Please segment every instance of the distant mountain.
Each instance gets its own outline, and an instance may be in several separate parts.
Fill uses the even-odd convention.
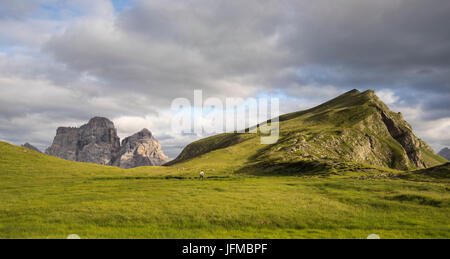
[[[113,165],[125,168],[131,168],[145,166],[160,165],[167,162],[167,158],[163,153],[158,141],[154,138],[148,130],[143,130],[144,134],[136,134],[134,137],[128,138],[122,143],[126,146],[121,146],[119,137],[113,123],[109,119],[100,117],[95,117],[86,124],[78,128],[62,127],[58,128],[57,133],[52,145],[46,150],[46,154],[72,161],[85,162],[106,165]]]
[[[434,152],[426,143],[415,136],[412,127],[405,121],[400,113],[394,113],[376,96],[375,92],[370,90],[362,93],[357,90],[353,90],[330,101],[309,110],[288,114],[280,117],[280,138],[277,144],[269,145],[260,145],[260,134],[223,134],[198,141],[188,145],[178,157],[167,165],[189,162],[188,164],[209,166],[212,160],[217,161],[216,168],[222,160],[225,168],[230,161],[236,166],[228,168],[241,172],[264,173],[303,172],[324,170],[333,171],[340,171],[340,167],[351,168],[353,163],[363,164],[378,167],[406,170],[425,168],[442,164],[446,161]]]
[[[96,117],[90,120],[88,124],[84,125],[79,128],[74,128],[62,127],[58,128],[56,136],[51,147],[47,149],[46,153],[50,155],[73,161],[94,163],[104,165],[112,165],[120,150],[120,141],[113,123],[109,119]]]
[[[450,150],[449,148],[446,148],[442,149],[439,153],[439,155],[450,161]]]
[[[134,135],[123,140],[121,149],[119,153],[119,158],[115,161],[114,165],[124,168],[131,168],[141,166],[159,166],[163,164],[168,162],[168,157],[164,155],[160,144],[153,136],[151,132],[147,128],[142,130]]]
[[[28,149],[29,149],[36,152],[42,153],[39,149],[32,145],[28,143],[26,143],[21,146]]]

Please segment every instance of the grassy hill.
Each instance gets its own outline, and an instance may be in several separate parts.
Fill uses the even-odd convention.
[[[392,112],[384,103],[380,101],[373,91],[367,91],[363,93],[353,90],[313,109],[285,115],[280,117],[280,140],[275,145],[260,145],[260,134],[223,134],[198,141],[188,145],[178,158],[167,165],[176,165],[182,163],[188,165],[200,164],[206,166],[213,165],[221,169],[226,167],[228,171],[255,174],[294,174],[323,171],[336,172],[356,167],[387,168],[399,170],[408,170],[435,166],[447,162],[439,156],[424,142],[415,136],[411,127],[403,118],[401,114]]]
[[[281,141],[274,145],[260,145],[258,135],[246,134],[225,134],[192,143],[171,166],[126,169],[67,161],[8,144],[0,141],[0,238],[64,238],[73,233],[85,238],[351,238],[364,239],[372,233],[385,238],[450,238],[450,197],[449,164],[421,170],[408,155],[403,147],[388,131],[378,110],[371,106],[374,100],[370,92],[362,93],[351,92],[326,104],[307,111],[281,116]],[[362,138],[366,133],[371,137],[375,148],[389,147],[385,157],[381,159],[370,153],[365,153],[369,158],[353,159],[358,158],[352,138]],[[421,160],[427,165],[439,164],[439,160],[426,144],[417,139]],[[396,118],[399,128],[407,128],[398,114],[390,113],[391,118]],[[348,157],[338,160],[333,156],[342,151],[348,152]],[[202,181],[197,178],[200,170],[206,170],[207,179]],[[355,118],[353,109],[362,110]],[[366,143],[367,137],[354,142]],[[404,167],[411,168],[407,171],[397,170]],[[367,126],[370,121],[380,124]]]

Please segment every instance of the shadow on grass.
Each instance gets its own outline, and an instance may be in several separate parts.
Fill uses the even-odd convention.
[[[269,157],[270,151],[275,147],[279,146],[290,139],[285,137],[279,140],[277,144],[269,145],[261,149],[255,154],[249,158],[246,165],[234,172],[237,174],[255,176],[306,176],[310,175],[321,176],[328,176],[334,174],[333,166],[323,161],[309,160],[290,162],[286,162],[273,159]]]
[[[321,162],[317,161],[303,161],[291,163],[282,163],[274,161],[262,161],[264,162],[250,163],[245,166],[234,173],[243,174],[257,176],[319,176],[329,176],[334,174],[332,166],[326,163]]]
[[[440,179],[449,179],[450,177],[450,163],[447,163],[442,165],[426,169],[423,169],[415,172],[416,174],[421,175],[429,176],[430,177]]]
[[[443,203],[444,202],[435,199],[419,195],[403,194],[387,198],[388,200],[392,200],[402,202],[407,202],[416,203],[416,204],[429,206],[436,207],[442,207]]]
[[[400,180],[401,179],[412,181],[418,181],[427,182],[431,181],[442,182],[447,182],[447,184],[450,180],[450,163],[447,163],[442,165],[430,168],[417,170],[416,171],[408,172],[403,173],[405,174],[399,175]]]

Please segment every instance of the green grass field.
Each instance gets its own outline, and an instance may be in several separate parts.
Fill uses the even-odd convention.
[[[376,234],[383,238],[450,238],[450,185],[448,174],[450,166],[446,165],[429,174],[425,171],[407,172],[388,170],[383,171],[368,167],[348,167],[338,171],[310,174],[268,176],[242,172],[237,170],[247,159],[232,155],[247,147],[241,145],[203,155],[199,159],[170,167],[151,167],[128,170],[66,161],[0,142],[0,238],[64,238],[73,233],[85,238],[349,238],[364,239],[371,234]],[[205,169],[209,178],[204,181],[196,179],[199,167]]]

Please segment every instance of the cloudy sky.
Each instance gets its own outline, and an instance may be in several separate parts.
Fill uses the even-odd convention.
[[[193,136],[182,136],[170,131],[170,106],[173,99],[179,97],[193,98],[193,89],[202,89],[206,97],[246,97],[275,96],[281,98],[281,113],[308,108],[354,88],[362,90],[374,89],[393,110],[402,112],[415,129],[417,135],[437,149],[450,145],[450,31],[448,27],[450,12],[450,0],[215,0],[0,0],[0,139],[15,144],[29,142],[44,150],[50,145],[58,126],[79,126],[94,116],[105,116],[114,121],[122,138],[145,127],[151,130],[160,140],[166,153],[173,159],[182,147],[193,140]]]

